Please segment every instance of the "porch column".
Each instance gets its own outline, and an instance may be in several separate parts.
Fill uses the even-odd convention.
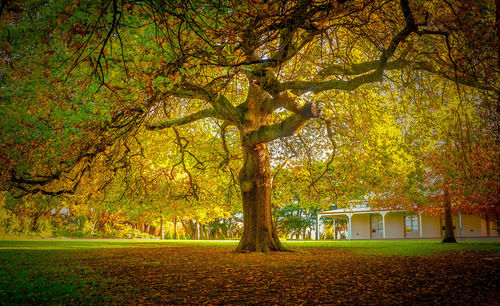
[[[461,240],[463,241],[463,234],[462,219],[461,213],[458,214],[459,221],[459,225],[460,239]]]
[[[383,237],[385,240],[386,236],[386,229],[385,216],[387,212],[383,211],[385,212],[380,212],[381,216],[382,214],[383,222]]]
[[[423,214],[419,213],[419,235],[421,239],[423,236],[422,221],[422,215]]]
[[[351,220],[353,214],[352,213],[348,213],[346,214],[348,218],[348,240],[351,240],[352,239],[352,235]]]
[[[320,240],[320,235],[319,231],[320,225],[319,227],[320,217],[321,217],[318,213],[317,217],[316,232],[316,240]]]

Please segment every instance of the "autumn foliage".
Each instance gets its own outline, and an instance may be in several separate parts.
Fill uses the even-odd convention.
[[[2,195],[20,218],[37,218],[38,211],[16,207],[30,207],[40,197],[56,210],[64,206],[76,220],[78,211],[95,225],[104,229],[109,220],[150,228],[163,228],[164,221],[197,225],[219,218],[227,220],[243,213],[240,251],[283,250],[273,218],[273,207],[285,207],[298,193],[305,207],[325,207],[358,199],[410,199],[403,204],[409,208],[437,194],[441,182],[449,184],[455,202],[466,211],[476,211],[475,206],[498,206],[497,154],[498,148],[498,106],[498,65],[497,4],[492,1],[397,1],[361,0],[339,1],[129,1],[125,0],[85,1],[60,0],[42,4],[36,1],[2,3],[0,11],[1,66],[0,179]],[[468,124],[448,125],[455,122],[473,123],[468,135]],[[461,133],[444,134],[446,129]]]

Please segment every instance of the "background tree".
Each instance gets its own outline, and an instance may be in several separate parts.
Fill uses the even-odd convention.
[[[392,195],[396,205],[429,213],[444,214],[445,224],[444,242],[455,242],[452,220],[452,212],[487,215],[498,211],[500,204],[498,195],[500,190],[498,171],[498,137],[495,120],[491,119],[498,117],[490,99],[496,99],[476,89],[459,87],[453,82],[428,77],[422,78],[417,74],[413,80],[391,99],[414,101],[417,103],[409,102],[404,110],[395,110],[396,117],[404,124],[404,148],[415,164],[407,179],[400,182]]]

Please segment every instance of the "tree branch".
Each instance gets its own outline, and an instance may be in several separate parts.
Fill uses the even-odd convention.
[[[310,92],[319,92],[332,89],[347,90],[353,90],[364,84],[377,82],[382,80],[383,73],[386,68],[388,60],[395,53],[397,46],[409,36],[413,32],[418,31],[418,27],[415,23],[408,1],[409,0],[401,0],[400,3],[406,24],[404,28],[397,34],[393,38],[386,49],[383,50],[378,61],[378,65],[372,69],[370,73],[358,76],[350,80],[331,80],[322,82],[314,81],[302,81],[286,82],[281,84],[281,90],[296,90]]]
[[[431,62],[419,61],[417,62],[403,59],[399,59],[387,63],[384,70],[395,70],[409,67],[414,70],[426,71],[457,83],[459,84],[476,88],[483,90],[490,91],[499,92],[500,89],[493,86],[488,86],[467,78],[449,74],[443,69],[438,69]],[[332,65],[322,70],[318,75],[322,78],[332,75],[358,75],[366,73],[375,69],[380,64],[380,60],[375,60],[357,64],[354,64],[349,67],[345,67],[338,65]]]
[[[276,139],[293,135],[308,119],[319,117],[319,111],[317,108],[316,104],[308,103],[302,107],[301,112],[291,116],[279,123],[267,126],[263,126],[257,130],[250,133],[244,136],[243,143],[244,146],[253,146],[257,144],[269,142]]]
[[[380,60],[374,60],[361,63],[353,64],[348,67],[340,65],[333,64],[321,70],[316,76],[317,79],[323,79],[329,76],[336,75],[340,75],[355,76],[363,74],[371,71],[377,68],[380,64]],[[390,70],[399,69],[407,65],[411,62],[398,59],[398,60],[387,62],[385,70]]]
[[[177,97],[186,98],[202,99],[206,101],[212,105],[213,109],[211,111],[214,113],[209,115],[211,117],[215,117],[223,120],[228,121],[235,123],[239,122],[242,117],[241,112],[239,109],[232,105],[230,101],[223,95],[216,92],[209,88],[197,86],[192,84],[188,84],[186,83],[171,94]]]
[[[146,129],[151,130],[159,130],[167,128],[174,126],[179,126],[183,125],[202,119],[210,117],[222,119],[217,116],[217,112],[213,109],[205,109],[178,119],[167,120],[159,123],[146,125]]]
[[[220,163],[218,167],[220,169],[228,165],[230,160],[230,153],[229,149],[227,145],[226,135],[227,123],[225,123],[221,126],[220,133],[221,138],[222,142],[222,146],[224,151],[224,154],[222,154],[224,159]]]
[[[180,162],[179,162],[182,166],[183,170],[188,176],[188,181],[190,186],[189,191],[195,198],[197,200],[199,200],[198,191],[199,187],[194,181],[193,177],[191,173],[188,169],[186,165],[185,156],[186,148],[188,144],[185,139],[181,137],[177,129],[173,128],[174,131],[176,136],[176,142],[178,146],[180,154]],[[183,139],[186,141],[185,145],[181,144]]]
[[[310,183],[308,187],[310,188],[314,186],[327,172],[329,169],[335,158],[337,146],[335,141],[333,137],[333,132],[331,126],[331,122],[326,120],[325,125],[326,123],[327,136],[329,139],[331,143],[332,147],[332,152],[330,157],[325,166],[325,168],[319,176]]]

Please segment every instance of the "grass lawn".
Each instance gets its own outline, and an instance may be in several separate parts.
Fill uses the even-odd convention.
[[[193,241],[41,240],[29,241],[0,241],[0,304],[15,304],[34,303],[38,304],[107,303],[129,304],[134,303],[187,303],[191,304],[206,303],[280,303],[373,303],[377,304],[398,303],[497,303],[500,299],[500,242],[462,242],[455,244],[442,244],[437,241],[288,241],[284,244],[295,252],[260,254],[241,254],[233,252],[237,241]]]

